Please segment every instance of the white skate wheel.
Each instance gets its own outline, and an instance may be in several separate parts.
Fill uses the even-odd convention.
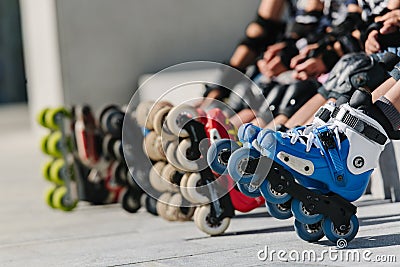
[[[154,102],[152,101],[147,101],[139,104],[136,109],[136,118],[138,125],[142,127],[146,127],[146,121],[150,110],[154,104]]]
[[[187,116],[194,119],[198,116],[195,108],[192,107],[187,105],[181,105],[173,108],[169,113],[166,120],[168,128],[171,132],[177,136],[182,137],[188,137],[188,132],[182,128],[185,125],[181,125],[180,120],[183,116]]]
[[[230,218],[228,217],[225,218],[221,221],[216,223],[212,223],[209,221],[210,213],[211,209],[209,205],[207,205],[200,207],[196,213],[195,222],[198,227],[204,232],[212,236],[219,235],[223,234],[226,230],[228,227],[230,223]]]
[[[159,111],[165,107],[171,107],[173,106],[170,102],[166,101],[159,101],[154,104],[149,111],[147,120],[146,124],[146,128],[150,129],[154,129],[154,119],[156,115]]]
[[[184,169],[189,172],[197,172],[199,171],[199,167],[196,161],[198,160],[191,161],[193,160],[191,160],[187,159],[186,155],[186,151],[190,149],[191,145],[191,143],[190,139],[185,139],[181,141],[181,142],[178,146],[177,153],[176,151],[176,156],[177,160]]]
[[[176,174],[177,176],[177,172],[179,172],[170,164],[166,164],[164,168],[163,168],[161,172],[161,176],[163,180],[163,182],[167,184],[168,186],[168,191],[173,192],[179,192],[179,188],[178,185],[173,183],[173,179]]]
[[[150,131],[146,136],[143,141],[143,149],[145,153],[150,159],[154,161],[158,161],[159,159],[159,154],[156,147],[157,143],[156,145],[157,139],[158,137],[154,131]]]
[[[191,203],[196,204],[197,204],[196,200],[192,199],[188,193],[187,190],[187,182],[191,174],[189,173],[185,173],[182,178],[180,184],[180,191],[183,197]]]
[[[199,193],[197,190],[198,187],[197,184],[201,179],[201,175],[198,173],[192,173],[189,177],[187,182],[187,186],[186,190],[191,199],[195,200],[195,203],[205,204],[210,202],[210,200],[205,196]]]
[[[158,199],[156,206],[157,214],[158,212],[159,216],[166,220],[170,220],[168,216],[167,215],[168,203],[172,196],[170,193],[163,193]]]
[[[166,164],[163,162],[157,162],[150,170],[149,177],[149,181],[152,187],[159,192],[167,192],[169,189],[170,188],[169,183],[166,182],[161,176],[161,172],[163,168],[164,168]]]
[[[170,202],[170,210],[171,214],[172,212],[171,217],[177,218],[178,221],[186,221],[191,220],[192,217],[194,213],[194,208],[192,207],[183,207],[183,198],[181,194],[180,193],[176,193],[171,197]]]
[[[166,154],[167,161],[177,169],[183,172],[184,172],[184,167],[182,166],[181,165],[176,158],[176,154],[177,146],[178,146],[177,142],[172,142],[167,145]]]
[[[153,127],[155,132],[159,135],[161,135],[162,131],[163,125],[165,122],[166,117],[169,112],[172,108],[171,106],[165,106],[157,112],[154,116],[153,121]]]

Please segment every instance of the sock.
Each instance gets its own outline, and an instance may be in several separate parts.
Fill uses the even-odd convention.
[[[390,122],[392,126],[394,131],[395,131],[399,130],[400,126],[400,113],[393,105],[385,96],[381,96],[375,103],[375,104],[385,115]]]

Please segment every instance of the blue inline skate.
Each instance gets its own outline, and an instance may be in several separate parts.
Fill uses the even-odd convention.
[[[356,215],[356,208],[351,202],[361,197],[368,183],[371,173],[377,164],[380,154],[389,140],[382,126],[376,121],[348,104],[344,104],[338,108],[333,105],[326,105],[317,112],[315,122],[310,126],[296,128],[287,132],[278,132],[266,129],[263,130],[251,124],[245,124],[239,129],[240,139],[244,146],[238,149],[232,145],[229,158],[220,156],[228,153],[227,145],[221,141],[213,146],[208,153],[208,162],[224,166],[234,180],[252,194],[259,193],[266,199],[266,205],[271,215],[280,219],[288,218],[293,214],[295,218],[295,230],[299,237],[306,241],[313,242],[321,239],[324,235],[331,241],[336,243],[339,239],[352,240],[358,232],[359,224]]]

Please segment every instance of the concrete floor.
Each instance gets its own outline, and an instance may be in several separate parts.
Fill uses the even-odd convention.
[[[240,214],[233,219],[226,235],[219,237],[207,237],[195,227],[194,222],[180,223],[169,223],[142,210],[136,214],[127,214],[117,205],[92,207],[82,202],[73,213],[63,213],[49,209],[45,204],[42,196],[47,184],[41,177],[40,166],[45,157],[40,154],[36,137],[30,130],[26,106],[0,107],[0,143],[1,157],[0,166],[2,171],[0,177],[0,266],[181,266],[185,265],[198,266],[254,266],[272,264],[279,266],[326,266],[365,265],[376,266],[378,257],[395,256],[397,263],[382,263],[383,266],[398,266],[400,261],[400,203],[391,203],[364,198],[358,202],[360,223],[360,230],[356,238],[349,245],[348,249],[338,251],[324,239],[315,244],[309,244],[297,238],[292,225],[292,220],[281,221],[268,217],[263,208],[248,214]],[[293,261],[297,254],[301,254],[306,250],[325,255],[323,261]],[[258,260],[259,251],[267,247],[269,252],[283,250],[280,260],[276,253],[265,261]],[[361,256],[360,261],[347,260],[350,252]],[[362,256],[368,256],[371,261],[367,262]]]

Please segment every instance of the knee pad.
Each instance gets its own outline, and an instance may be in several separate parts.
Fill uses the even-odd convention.
[[[372,91],[390,77],[386,69],[387,67],[385,62],[380,62],[377,56],[373,55],[369,56],[364,53],[352,53],[342,57],[334,67],[330,73],[328,79],[322,87],[317,91],[326,98],[337,98],[344,94],[351,95],[354,91],[360,87],[364,87]]]
[[[283,97],[288,86],[289,85],[284,85],[278,84],[271,88],[265,98],[264,102],[261,106],[259,110],[257,115],[267,123],[273,119],[274,118],[270,118],[271,114],[275,117],[277,115],[278,111],[279,105]]]
[[[264,18],[259,15],[258,14],[256,18],[252,23],[259,25],[262,29],[262,35],[255,37],[249,37],[247,36],[241,41],[239,45],[244,45],[246,46],[255,53],[259,54],[265,50],[268,46],[276,42],[276,40],[280,38],[283,33],[285,29],[285,23],[279,22]]]
[[[281,100],[277,114],[282,114],[289,118],[296,112],[312,97],[316,94],[318,89],[320,85],[317,81],[311,80],[304,81],[299,81],[294,84],[289,85],[286,90]]]

